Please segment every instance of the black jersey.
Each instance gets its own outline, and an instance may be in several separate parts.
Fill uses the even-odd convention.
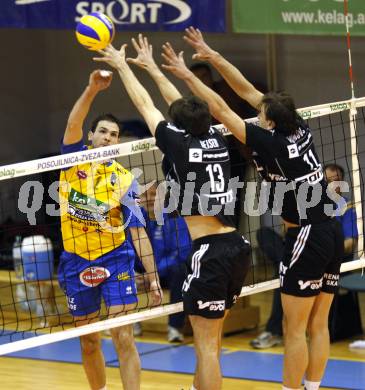
[[[269,131],[252,124],[246,124],[246,144],[255,150],[254,159],[256,163],[258,171],[265,181],[277,183],[283,182],[287,184],[287,190],[284,196],[281,215],[284,220],[295,224],[303,225],[320,223],[329,218],[325,212],[325,204],[334,204],[328,197],[326,192],[327,184],[320,161],[314,147],[313,138],[309,128],[303,122],[294,135],[286,136],[274,130]],[[306,210],[306,218],[301,218],[303,215],[300,210],[303,203],[298,195],[300,187],[303,183],[307,186],[306,193],[306,201],[310,202],[312,196],[317,197],[318,203]]]
[[[192,216],[196,215],[209,216],[216,216],[224,225],[234,226],[233,218],[235,195],[230,187],[231,169],[229,153],[225,139],[215,128],[211,127],[207,134],[198,137],[190,134],[184,130],[176,128],[173,124],[163,121],[158,124],[155,135],[157,145],[164,154],[162,168],[169,186],[169,203],[174,202],[176,209],[181,216]]]

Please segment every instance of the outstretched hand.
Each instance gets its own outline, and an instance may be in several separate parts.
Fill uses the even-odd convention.
[[[169,71],[174,74],[177,78],[183,79],[187,78],[191,72],[189,70],[186,66],[183,56],[183,50],[177,55],[170,43],[166,42],[162,47],[163,49],[162,56],[166,63],[162,65],[163,68]]]
[[[125,55],[125,50],[127,46],[127,44],[123,44],[120,49],[119,51],[112,46],[113,45],[109,45],[103,50],[99,50],[98,53],[101,54],[101,57],[97,57],[93,58],[94,61],[99,62],[104,62],[108,64],[112,67],[116,69],[119,69],[122,65],[126,64]]]
[[[195,29],[194,27],[190,27],[185,30],[185,34],[183,38],[184,40],[196,50],[196,54],[191,57],[196,60],[206,61],[210,59],[216,52],[208,46],[204,39],[202,34],[199,29]]]
[[[148,39],[141,34],[138,34],[138,41],[132,37],[132,43],[137,53],[137,58],[127,58],[127,62],[134,64],[144,69],[150,69],[157,66],[153,58],[153,49],[151,44],[149,44]]]
[[[112,79],[113,75],[112,72],[105,71],[99,70],[95,70],[90,74],[89,81],[89,87],[96,91],[101,91],[106,89],[110,86]]]

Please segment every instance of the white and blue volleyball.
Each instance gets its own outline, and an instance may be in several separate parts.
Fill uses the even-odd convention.
[[[77,25],[76,30],[76,36],[80,44],[86,48],[90,50],[95,51],[104,49],[107,45],[111,43],[114,37],[115,29],[114,25],[111,19],[107,16],[103,14],[98,12],[93,13],[89,14],[82,17]]]

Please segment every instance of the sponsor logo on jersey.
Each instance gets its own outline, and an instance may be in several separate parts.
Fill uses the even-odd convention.
[[[202,149],[194,148],[190,148],[189,151],[189,162],[202,162],[203,153]]]
[[[289,155],[289,159],[295,158],[300,156],[299,155],[298,146],[296,144],[292,144],[287,146]]]
[[[309,280],[307,281],[299,280],[298,283],[300,287],[300,290],[304,290],[308,288],[309,288],[313,290],[317,290],[321,288],[323,283],[323,278],[322,278],[318,280]]]
[[[78,170],[77,173],[78,178],[81,179],[86,179],[87,177],[87,176],[86,172],[82,170]]]
[[[110,177],[110,181],[113,186],[114,186],[117,180],[117,176],[115,172],[112,172],[111,176]]]
[[[325,273],[323,278],[324,278],[326,282],[324,283],[328,286],[337,287],[340,275],[339,274],[335,274]]]
[[[203,140],[201,140],[199,141],[203,149],[209,149],[218,148],[219,146],[218,141],[216,139],[212,138],[211,139]]]
[[[130,279],[131,278],[129,274],[129,272],[121,272],[123,273],[119,273],[117,276],[117,279],[120,281],[125,281]]]
[[[225,309],[225,300],[216,301],[204,302],[200,300],[198,301],[197,302],[199,311],[200,310],[209,309],[209,311],[224,311]]]
[[[75,302],[75,298],[73,297],[66,296],[67,298],[67,305],[69,309],[74,311],[77,310],[77,304]]]
[[[80,273],[79,277],[82,284],[88,287],[95,287],[102,283],[103,282],[109,277],[110,277],[110,271],[107,269],[103,267],[88,267]]]

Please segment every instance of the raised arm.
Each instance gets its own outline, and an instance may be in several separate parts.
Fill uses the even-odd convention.
[[[75,104],[69,116],[66,129],[64,134],[63,143],[65,145],[73,144],[81,140],[83,136],[83,129],[82,129],[84,121],[97,94],[101,91],[109,87],[112,80],[112,73],[105,71],[95,70],[90,75],[88,84],[84,91]]]
[[[157,85],[164,99],[168,105],[181,98],[182,96],[175,86],[171,83],[168,79],[161,71],[155,62],[153,58],[153,49],[151,44],[149,44],[147,37],[143,37],[141,33],[138,36],[138,42],[132,37],[132,43],[137,53],[137,58],[127,58],[127,62],[134,64],[147,71],[153,79]]]
[[[193,59],[208,61],[216,69],[229,85],[240,97],[248,102],[252,106],[257,109],[260,107],[263,94],[254,87],[242,74],[238,69],[217,52],[210,48],[204,40],[203,36],[199,29],[191,27],[185,30],[184,40],[196,50],[196,54],[193,55]]]
[[[155,106],[150,96],[146,90],[138,80],[130,68],[125,59],[125,51],[126,45],[122,45],[121,49],[118,52],[113,46],[109,45],[105,50],[98,52],[103,56],[98,58],[94,58],[95,61],[102,61],[107,63],[118,71],[118,72],[130,98],[146,122],[153,136],[160,121],[164,120],[164,116],[162,114]]]
[[[183,57],[183,52],[181,52],[177,55],[170,44],[166,43],[163,47],[163,51],[162,55],[166,62],[167,63],[161,66],[172,73],[177,77],[183,80],[194,94],[208,103],[211,114],[218,120],[222,122],[234,135],[240,142],[245,143],[246,141],[246,126],[244,121],[233,111],[229,107],[222,98],[194,75],[186,66]]]

